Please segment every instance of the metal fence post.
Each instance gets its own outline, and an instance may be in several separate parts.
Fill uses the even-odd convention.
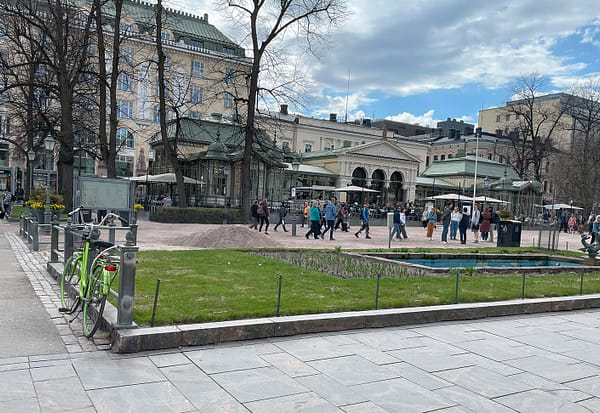
[[[120,247],[121,251],[121,257],[119,287],[118,309],[117,320],[117,328],[129,328],[134,327],[133,320],[135,282],[136,260],[136,254],[139,248],[128,241],[127,244]]]
[[[108,230],[109,234],[108,237],[108,241],[113,244],[115,243],[115,223],[113,222],[112,221],[109,225],[110,228]]]
[[[133,237],[132,241],[134,245],[137,245],[137,236],[138,224],[134,224],[136,223],[130,225],[130,232],[131,232]]]
[[[39,240],[38,223],[36,222],[32,222],[30,226],[32,241],[33,245],[32,246],[32,250],[35,251],[39,251]]]
[[[59,261],[58,253],[59,245],[59,231],[60,227],[54,222],[51,227],[51,232],[50,255],[50,263],[55,263]]]
[[[66,263],[67,259],[71,257],[73,253],[73,234],[71,226],[69,224],[64,227],[64,262]]]

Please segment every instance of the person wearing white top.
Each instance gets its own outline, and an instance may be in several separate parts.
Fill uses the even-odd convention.
[[[458,207],[455,207],[451,214],[450,231],[450,239],[453,240],[457,240],[457,235],[459,223],[460,222],[462,218],[462,214],[459,209]]]

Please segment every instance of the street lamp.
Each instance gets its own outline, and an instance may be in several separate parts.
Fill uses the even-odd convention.
[[[487,198],[489,195],[489,191],[490,181],[488,176],[487,175],[484,179],[484,186],[486,191],[485,196],[485,203],[487,206]]]
[[[50,199],[50,174],[53,167],[53,154],[55,143],[55,141],[49,132],[47,136],[44,140],[44,145],[46,152],[46,201],[44,215],[44,224],[50,224],[51,220]]]
[[[27,151],[28,165],[28,190],[27,194],[29,199],[31,198],[33,191],[33,160],[34,162],[36,155],[36,153],[33,149],[33,148]]]
[[[296,236],[297,214],[296,206],[297,194],[295,184],[296,186],[296,175],[299,170],[300,163],[295,156],[291,164],[293,172],[292,177],[292,182],[293,186],[291,189],[291,193],[293,200],[294,206],[292,226],[292,236],[294,237]]]

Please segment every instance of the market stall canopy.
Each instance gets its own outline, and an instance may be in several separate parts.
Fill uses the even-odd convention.
[[[368,188],[358,186],[354,185],[348,185],[350,186],[334,188],[334,191],[339,192],[370,192],[374,193],[379,191]]]
[[[570,205],[571,204],[559,203],[558,204],[544,205],[544,208],[549,209],[555,210],[560,209],[568,209],[579,210],[583,210],[583,208]]]

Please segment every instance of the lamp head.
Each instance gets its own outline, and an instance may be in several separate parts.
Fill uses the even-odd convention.
[[[48,134],[44,140],[44,145],[46,150],[49,151],[53,151],[54,149],[55,143],[56,143],[51,134],[52,133],[48,133]]]

